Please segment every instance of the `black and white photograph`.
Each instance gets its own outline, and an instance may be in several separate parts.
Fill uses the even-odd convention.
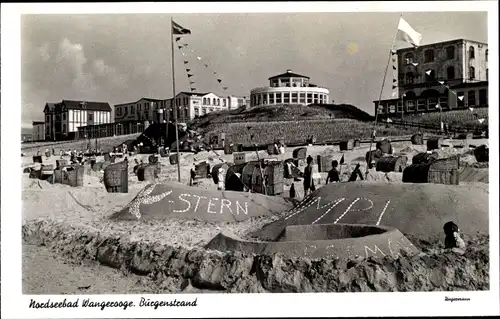
[[[130,3],[2,4],[2,242],[2,317],[7,318],[209,316],[340,316],[456,314],[461,315],[498,315],[499,282],[498,259],[498,4],[490,1],[422,2],[350,2],[186,3]],[[263,304],[276,308],[266,314]]]

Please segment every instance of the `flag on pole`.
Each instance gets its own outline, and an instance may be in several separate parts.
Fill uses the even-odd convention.
[[[391,52],[394,56],[397,52],[395,50],[391,50]]]
[[[458,96],[458,98],[461,102],[462,100],[463,102],[464,96]]]
[[[484,118],[483,118],[479,119],[478,120],[481,125],[485,120]]]
[[[412,28],[408,22],[401,17],[398,26],[398,33],[397,35],[399,39],[408,43],[414,46],[414,47],[418,47],[420,45],[422,38],[422,34],[421,34],[417,32]]]
[[[444,81],[437,81],[442,85],[444,85]]]
[[[393,70],[396,70],[396,66],[393,65]]]
[[[469,109],[471,112],[474,111],[474,108],[470,107],[469,108]]]
[[[419,65],[419,63],[414,62],[410,63],[415,67]]]
[[[182,35],[191,34],[191,31],[188,29],[181,26],[172,20],[172,34],[177,35]]]
[[[392,120],[389,118],[387,118],[387,123],[392,123]]]
[[[342,155],[342,159],[341,157],[339,164],[340,162],[340,165],[343,165],[344,163],[344,155]]]

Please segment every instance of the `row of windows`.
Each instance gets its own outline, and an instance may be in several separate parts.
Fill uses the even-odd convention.
[[[386,105],[387,110],[382,109],[380,113],[388,112],[392,114],[391,110],[396,110],[397,105],[397,111],[401,112],[403,105],[406,106],[404,111],[408,112],[415,111],[434,110],[438,102],[442,109],[448,109],[448,97],[431,97],[426,99],[419,99],[413,100],[399,101],[395,104],[390,105]],[[465,92],[461,91],[457,93],[456,102],[457,108],[464,108],[482,106],[486,106],[488,103],[488,97],[486,88],[479,90],[479,101],[476,100],[476,90],[470,90],[467,92],[467,99],[459,99],[458,96],[465,96]]]
[[[434,62],[435,58],[435,50],[433,49],[428,49],[424,51],[424,63],[427,63]],[[449,46],[445,48],[445,55],[447,60],[451,60],[455,59],[455,46]],[[415,58],[413,53],[409,53],[404,56],[406,64],[410,64],[415,62]],[[475,50],[473,46],[470,46],[468,52],[469,59],[474,59],[475,57]],[[485,52],[486,60],[487,62],[488,60],[488,50],[487,48]]]
[[[221,106],[221,99],[222,101],[222,106],[225,107],[227,106],[227,100],[223,98],[224,99],[218,98],[203,98],[202,103],[204,105],[210,105],[217,106]]]
[[[449,66],[446,70],[446,79],[448,80],[452,80],[456,78],[455,69],[453,66]],[[425,82],[430,82],[434,81],[439,78],[434,70],[430,70],[430,74],[425,73]],[[406,84],[411,84],[415,83],[415,74],[412,72],[407,72],[405,76],[405,80]],[[473,80],[476,79],[476,71],[474,67],[470,65],[469,69],[469,73],[468,76],[469,80]],[[489,71],[490,70],[486,69],[486,80],[488,80],[489,76]]]
[[[319,94],[307,93],[288,92],[284,92],[282,98],[282,93],[274,93],[256,94],[252,96],[252,105],[271,104],[279,104],[283,103],[285,104],[290,103],[294,104],[295,103],[327,103],[327,94]],[[307,100],[305,99],[307,95]]]

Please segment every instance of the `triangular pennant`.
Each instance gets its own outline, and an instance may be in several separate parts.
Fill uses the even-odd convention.
[[[227,87],[223,87],[223,90],[227,90],[229,88]]]
[[[175,41],[178,42],[181,38],[182,37],[176,37]]]
[[[181,53],[184,57],[185,56],[187,55],[185,53],[181,51]]]
[[[343,153],[341,160],[340,161],[340,165],[344,164],[345,160],[344,158],[344,154]]]
[[[189,79],[191,77],[194,75],[188,73],[187,75]]]
[[[217,80],[220,84],[222,81],[221,79],[217,79]]]
[[[393,90],[398,87],[393,85],[392,88]]]
[[[393,83],[396,83],[397,81],[397,79],[393,79]]]
[[[196,91],[196,88],[191,88],[191,91]]]
[[[395,97],[397,94],[397,92],[393,92],[392,95],[392,97]]]
[[[462,100],[463,102],[464,96],[458,96],[458,98],[461,102]]]
[[[216,75],[218,74],[214,71],[213,74]]]
[[[406,96],[405,92],[403,95],[402,93],[402,97],[406,97]]]
[[[198,56],[197,59],[200,60],[201,60],[201,57]]]
[[[430,75],[432,71],[431,70],[427,70],[425,73],[430,76]]]
[[[435,104],[437,105],[435,106],[437,109],[441,107],[440,106],[439,104]]]
[[[394,56],[397,52],[395,50],[391,50],[391,52]]]
[[[203,65],[208,68],[208,65],[206,64]]]
[[[444,81],[437,81],[442,85],[444,85]]]
[[[396,62],[396,58],[394,56],[392,60],[393,62],[394,64]]]
[[[387,123],[392,123],[392,120],[389,118],[387,118]]]
[[[474,108],[470,107],[469,108],[469,109],[471,112],[474,111]]]
[[[413,62],[411,64],[416,67],[417,65],[418,67],[419,63]]]
[[[189,45],[187,43],[182,45],[184,45],[184,47],[186,47]]]
[[[186,67],[186,72],[190,72],[191,69],[187,68]]]
[[[396,66],[393,65],[393,70],[396,70]]]
[[[190,62],[188,61],[184,61],[184,64],[188,64]]]
[[[478,119],[479,123],[482,124],[485,120],[483,117],[482,119]]]
[[[184,47],[182,46],[178,46],[179,49],[182,49]]]

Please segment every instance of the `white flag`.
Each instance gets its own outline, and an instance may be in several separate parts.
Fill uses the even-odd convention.
[[[392,97],[395,97],[397,94],[397,92],[392,92]]]
[[[389,118],[387,118],[387,123],[392,123],[392,120]]]
[[[430,76],[430,75],[432,71],[431,70],[427,70],[425,73]]]
[[[479,123],[483,124],[482,123],[486,120],[484,119],[478,119]]]
[[[469,108],[470,111],[474,111],[474,108],[470,107]]]
[[[401,17],[398,26],[398,38],[406,42],[411,44],[416,47],[420,45],[422,38],[422,34],[421,34],[417,32]]]
[[[437,108],[440,108],[440,105],[438,104],[437,103],[435,107]]]
[[[198,60],[201,60],[201,57],[197,57]]]
[[[417,67],[419,63],[413,62],[412,61],[412,65],[416,67],[416,65]]]
[[[442,85],[444,85],[444,81],[437,81]]]
[[[464,98],[464,96],[458,96],[458,98],[461,102]]]

